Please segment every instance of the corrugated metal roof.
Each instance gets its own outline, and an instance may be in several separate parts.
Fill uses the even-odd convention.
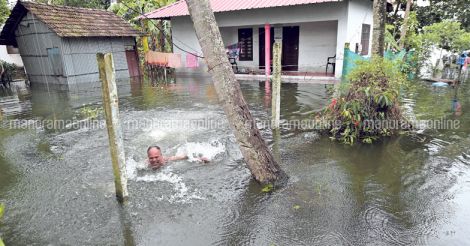
[[[265,8],[298,5],[310,4],[328,2],[339,2],[343,0],[234,0],[230,1],[224,0],[210,0],[211,6],[214,12],[224,12],[242,10]],[[156,19],[172,17],[189,15],[187,4],[184,0],[180,0],[180,1],[164,7],[160,8],[140,17],[143,18],[149,18]]]

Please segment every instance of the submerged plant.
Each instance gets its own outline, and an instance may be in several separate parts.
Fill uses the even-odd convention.
[[[324,112],[324,118],[329,122],[335,122],[327,126],[332,139],[335,139],[347,144],[353,144],[359,141],[366,143],[371,143],[381,136],[389,136],[404,128],[409,128],[409,125],[402,115],[399,104],[399,93],[402,86],[406,83],[406,79],[404,75],[400,70],[400,64],[378,57],[374,57],[369,61],[359,61],[356,67],[347,78],[349,83],[347,87],[342,88],[338,97],[334,98]]]
[[[268,193],[272,191],[274,187],[273,184],[268,184],[264,186],[261,191],[265,193]]]
[[[0,204],[0,219],[2,219],[4,212],[5,207],[4,204]],[[5,246],[5,245],[0,237],[0,246]]]
[[[90,106],[85,106],[80,109],[80,113],[79,113],[81,117],[85,119],[89,119],[93,120],[98,118],[102,111],[102,108],[93,108]]]

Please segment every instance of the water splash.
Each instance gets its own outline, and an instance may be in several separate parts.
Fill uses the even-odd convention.
[[[163,201],[167,201],[171,203],[190,203],[193,199],[204,200],[200,193],[197,189],[192,189],[183,181],[183,177],[179,175],[174,173],[172,167],[164,167],[157,171],[149,170],[145,162],[138,162],[131,158],[128,158],[126,168],[128,179],[137,182],[147,182],[149,183],[166,182],[172,185],[174,192],[170,192],[170,195],[163,195],[157,198],[158,200]]]
[[[166,200],[171,203],[189,203],[193,200],[196,199],[200,200],[204,200],[199,191],[195,190],[191,190],[183,181],[183,177],[171,172],[169,169],[165,169],[155,174],[148,174],[140,177],[136,177],[135,181],[142,182],[167,182],[173,185],[174,192],[169,197],[161,196],[157,198],[160,200]]]
[[[219,154],[224,153],[226,149],[224,144],[217,140],[209,142],[189,142],[178,148],[176,155],[187,155],[190,162],[194,162],[199,161],[199,158],[202,157],[209,158],[207,159],[212,160]]]

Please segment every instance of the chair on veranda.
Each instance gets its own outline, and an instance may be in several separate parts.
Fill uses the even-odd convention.
[[[331,65],[333,69],[333,75],[335,72],[336,58],[336,54],[332,57],[328,57],[327,60],[326,69],[325,73],[328,73],[328,66]]]
[[[232,70],[235,66],[235,72],[238,72],[238,66],[237,61],[239,58],[240,52],[240,48],[238,43],[234,44],[233,44],[226,47],[226,51],[229,61],[232,66]]]

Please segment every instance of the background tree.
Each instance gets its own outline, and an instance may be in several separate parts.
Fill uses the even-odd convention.
[[[385,35],[386,13],[387,0],[373,0],[373,26],[372,49],[372,54],[383,56],[384,52],[385,44],[384,45]]]
[[[148,36],[150,40],[149,45],[151,50],[155,50],[159,51],[168,52],[172,52],[172,46],[170,34],[171,22],[166,20],[155,20],[139,19],[138,17],[147,13],[175,2],[177,0],[142,0],[138,1],[132,0],[121,0],[120,2],[111,6],[109,9],[131,23],[135,28],[140,30]],[[138,48],[142,51],[142,47]]]
[[[454,52],[460,52],[465,49],[469,48],[470,44],[467,39],[470,33],[465,32],[465,30],[461,28],[461,23],[454,21],[444,20],[444,21],[427,26],[424,27],[422,37],[424,41],[439,48],[447,50]]]
[[[0,26],[3,25],[8,18],[10,14],[10,10],[7,4],[7,1],[5,0],[0,0]]]
[[[408,25],[411,8],[412,4],[412,0],[407,0],[406,8],[404,16],[404,19],[401,32],[400,39],[399,48],[402,49],[405,47],[406,34],[407,34],[408,29]]]
[[[470,33],[470,0],[430,0],[430,5],[428,6],[416,7],[417,14],[418,20],[420,24],[420,28],[431,25],[435,23],[441,22],[444,20],[452,20],[461,23],[461,27]]]

